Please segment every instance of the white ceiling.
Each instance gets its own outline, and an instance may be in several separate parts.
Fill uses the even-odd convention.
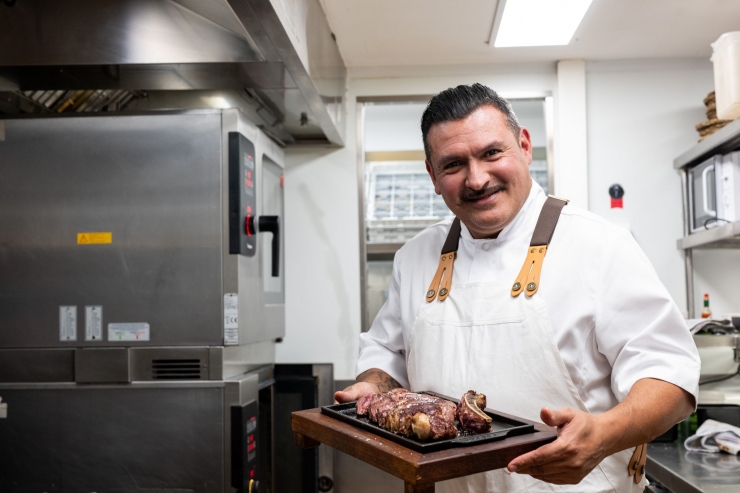
[[[499,48],[487,44],[498,0],[320,0],[337,39],[340,51],[348,67],[422,66],[533,62],[548,62],[565,59],[595,60],[684,57],[710,57],[712,43],[724,32],[740,30],[740,0],[594,0],[569,45],[557,47]]]

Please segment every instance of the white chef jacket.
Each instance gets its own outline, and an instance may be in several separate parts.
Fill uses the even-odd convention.
[[[554,337],[561,356],[583,402],[592,413],[606,412],[625,398],[634,383],[643,378],[655,378],[677,385],[697,398],[700,363],[698,353],[685,321],[648,260],[629,232],[583,209],[568,204],[562,211],[543,264],[539,289],[536,294],[546,305]],[[380,368],[408,389],[406,364],[411,328],[438,266],[440,253],[452,221],[447,219],[424,230],[400,249],[395,257],[388,298],[368,332],[360,335],[360,352],[356,370],[358,375],[371,368]],[[513,221],[494,239],[473,239],[464,223],[453,271],[452,286],[502,279],[513,284],[524,262],[533,231],[546,196],[542,188],[533,182],[529,196]]]

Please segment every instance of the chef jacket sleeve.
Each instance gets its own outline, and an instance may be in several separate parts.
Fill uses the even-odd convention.
[[[404,388],[409,388],[405,356],[402,323],[402,312],[401,308],[399,270],[395,260],[387,300],[378,313],[369,331],[360,335],[359,354],[356,370],[357,375],[371,368],[378,368],[389,374]]]
[[[612,391],[620,402],[626,397],[635,382],[644,378],[654,378],[674,384],[692,394],[697,403],[700,366],[699,355],[685,321],[651,264],[630,233],[620,228],[615,231],[613,241],[601,242],[606,250],[602,259],[596,286],[595,333],[599,351],[608,359],[612,367],[611,382]]]

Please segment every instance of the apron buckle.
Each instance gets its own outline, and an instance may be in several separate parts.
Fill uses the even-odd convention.
[[[634,484],[639,484],[641,481],[645,473],[646,455],[647,444],[641,444],[636,447],[628,464],[628,476],[634,477]]]
[[[536,246],[530,246],[523,266],[512,288],[511,293],[512,297],[517,297],[523,290],[526,285],[526,293],[528,297],[533,296],[538,290],[541,271],[545,255],[547,251],[547,245],[538,245]]]

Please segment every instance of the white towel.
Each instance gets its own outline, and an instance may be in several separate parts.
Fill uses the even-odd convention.
[[[684,444],[687,450],[700,452],[715,453],[722,451],[737,455],[740,450],[740,428],[724,423],[708,419],[697,429],[696,434],[689,437],[685,440]]]

